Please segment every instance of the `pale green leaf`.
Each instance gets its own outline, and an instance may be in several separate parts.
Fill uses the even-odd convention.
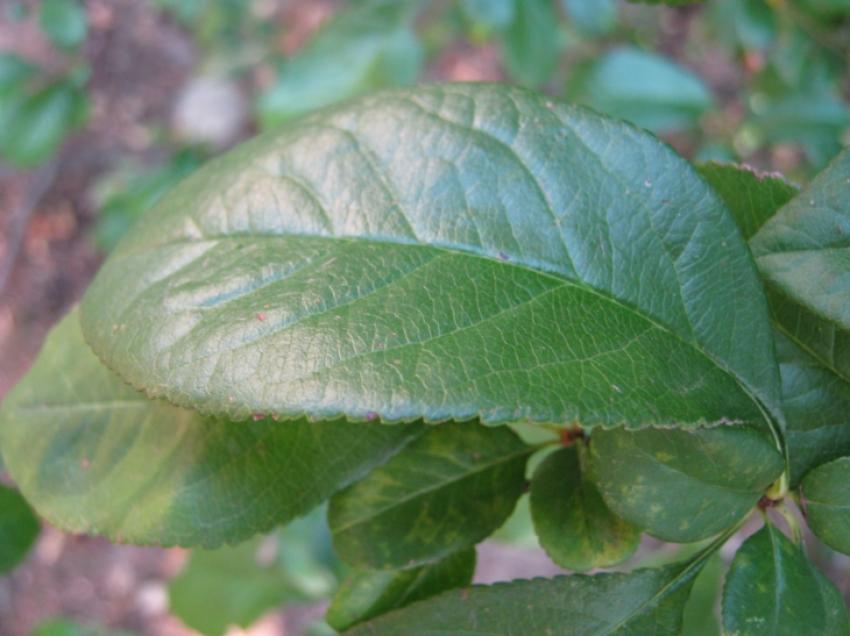
[[[560,0],[567,16],[580,31],[590,35],[602,35],[608,33],[615,27],[617,19],[617,0]]]
[[[81,0],[42,0],[39,19],[41,28],[53,44],[63,48],[72,48],[80,44],[85,40],[87,32],[87,20],[85,8]]]
[[[517,11],[517,6],[521,3],[516,0],[461,0],[461,7],[470,21],[493,30],[498,30],[506,28],[514,21]]]
[[[762,432],[745,427],[722,426],[710,429],[684,430],[650,429],[634,432],[617,429],[595,431],[590,443],[593,478],[608,505],[615,513],[658,538],[683,543],[705,539],[726,529],[746,515],[783,470],[783,460],[769,436]]]
[[[612,513],[605,504],[596,487],[582,471],[578,450],[574,447],[559,450],[549,455],[538,468],[532,479],[530,497],[532,517],[541,545],[553,561],[564,568],[583,571],[595,568],[612,566],[626,559],[636,550],[640,539],[640,530]]]
[[[502,35],[502,51],[505,68],[512,79],[518,83],[532,87],[543,85],[549,80],[557,65],[560,44],[559,37],[558,17],[552,0],[522,0],[517,2],[515,16],[512,22]]]
[[[570,83],[569,92],[572,99],[589,105],[612,116],[628,120],[640,126],[656,131],[672,130],[694,125],[701,114],[712,106],[713,100],[709,90],[698,76],[673,61],[651,52],[631,47],[620,47],[594,60],[587,68],[582,69]]]
[[[181,405],[242,420],[254,412],[389,421],[479,419],[491,424],[522,420],[612,426],[682,426],[733,421],[764,423],[763,407],[778,414],[779,385],[765,303],[748,251],[725,206],[684,161],[653,137],[635,128],[518,88],[481,84],[446,84],[383,92],[322,112],[250,142],[201,168],[173,191],[122,242],[104,266],[84,299],[82,322],[89,343],[130,384]]]
[[[496,530],[510,515],[526,483],[524,473],[526,461],[532,450],[506,427],[489,428],[474,422],[449,424],[432,428],[367,477],[332,498],[329,513],[329,521],[336,549],[344,561],[363,568],[406,567],[440,558],[479,542]]]
[[[768,524],[743,543],[733,560],[724,585],[722,604],[724,633],[737,636],[799,636],[803,634],[838,636],[846,636],[850,631],[846,608],[839,592],[809,561],[801,550],[772,525]]]
[[[824,543],[836,550],[850,555],[850,487],[850,457],[841,457],[816,468],[807,474],[803,480],[802,486],[807,517],[811,529]]]
[[[98,361],[82,340],[76,311],[71,313],[51,334],[31,371],[4,401],[0,417],[0,444],[8,470],[32,505],[50,522],[66,531],[99,534],[124,542],[214,546],[243,539],[300,516],[398,451],[422,429],[332,422],[316,424],[305,421],[277,422],[267,419],[236,424],[149,400],[126,385]]]
[[[468,549],[450,555],[438,561],[402,570],[378,570],[356,571],[345,579],[333,599],[327,613],[327,620],[330,625],[340,631],[348,629],[356,624],[383,614],[393,609],[404,607],[414,602],[428,598],[444,591],[468,585],[472,581],[476,560],[475,549]]]

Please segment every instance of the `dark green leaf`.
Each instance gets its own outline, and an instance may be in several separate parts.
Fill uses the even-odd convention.
[[[329,520],[336,548],[344,561],[365,568],[406,567],[443,557],[474,544],[487,537],[508,518],[525,486],[525,463],[532,450],[506,427],[491,428],[471,422],[449,424],[432,428],[367,477],[331,499]]]
[[[798,188],[779,175],[773,174],[761,174],[746,166],[713,162],[696,166],[700,173],[727,204],[744,236],[745,240],[749,240],[768,219],[780,208],[798,193]]]
[[[850,233],[850,150],[846,150],[838,157],[799,195],[768,221],[750,242],[759,268],[765,280],[772,311],[780,329],[793,341],[846,381],[850,381]]]
[[[332,601],[327,613],[327,620],[330,625],[340,631],[348,629],[356,624],[383,614],[393,609],[404,607],[416,601],[426,599],[444,591],[464,586],[471,583],[475,568],[476,556],[474,549],[468,549],[448,556],[436,562],[402,570],[372,570],[355,572],[344,581]]]
[[[579,30],[590,35],[602,35],[610,32],[616,24],[617,18],[617,5],[616,0],[560,0],[567,16]]]
[[[254,412],[395,421],[481,418],[486,423],[580,421],[583,426],[687,426],[734,421],[764,423],[761,405],[778,414],[779,384],[766,308],[750,256],[725,206],[685,162],[653,137],[632,127],[515,87],[480,84],[447,84],[384,92],[324,112],[257,139],[204,166],[175,189],[119,245],[85,296],[82,321],[85,333],[98,354],[133,385],[181,405],[244,419]]]
[[[841,457],[814,469],[805,476],[802,483],[806,511],[809,524],[813,532],[825,543],[834,549],[850,555],[850,487],[850,457]]]
[[[790,485],[794,488],[811,468],[843,455],[850,454],[850,385],[820,363],[781,334],[777,332],[777,353],[783,385],[783,408],[786,420],[786,442],[788,446],[791,466]]]
[[[475,634],[491,636],[551,636],[568,633],[572,636],[677,636],[681,633],[683,608],[694,580],[708,555],[703,554],[692,561],[656,569],[641,569],[626,573],[607,573],[590,576],[580,575],[504,583],[488,586],[477,586],[444,594],[391,613],[349,631],[350,636],[468,636]]]
[[[243,539],[300,516],[392,455],[422,429],[387,427],[336,422],[314,424],[304,420],[280,423],[268,419],[236,424],[145,399],[100,364],[82,340],[76,311],[72,313],[54,330],[29,374],[7,397],[0,412],[0,447],[10,474],[39,513],[63,530],[104,535],[125,542],[214,546]]]
[[[701,114],[711,107],[713,102],[711,95],[699,77],[672,61],[653,53],[630,47],[616,49],[602,56],[580,72],[571,83],[569,91],[573,99],[594,107],[612,116],[628,120],[640,126],[656,131],[677,129],[694,125]]]
[[[556,67],[560,44],[559,39],[558,17],[555,11],[553,0],[522,0],[516,4],[516,15],[512,23],[502,36],[503,58],[507,73],[518,83],[533,87],[543,85],[548,81]]]
[[[19,493],[4,486],[0,485],[0,574],[13,568],[22,560],[33,544],[39,532],[39,523],[29,506]]]
[[[79,0],[42,0],[40,14],[40,26],[53,44],[63,48],[73,48],[85,40],[87,32],[87,21],[85,9]]]
[[[410,27],[416,6],[411,0],[366,0],[337,15],[296,55],[286,60],[276,84],[260,97],[258,108],[261,123],[268,127],[315,109],[379,87],[410,84],[414,81],[422,65],[423,52]]]
[[[583,473],[577,449],[573,447],[556,451],[547,457],[535,472],[531,486],[531,512],[541,545],[553,561],[564,568],[580,570],[612,566],[624,560],[636,550],[640,537],[640,530],[619,518],[608,509],[596,487]]]
[[[801,550],[769,523],[742,544],[732,562],[723,591],[723,619],[724,633],[740,636],[798,636],[802,634],[843,635],[850,633],[846,608],[839,592],[808,560]]]
[[[719,608],[719,599],[722,588],[723,577],[726,567],[722,558],[718,553],[707,560],[702,570],[695,580],[686,605],[684,609],[683,624],[681,635],[686,636],[721,636]]]
[[[615,513],[656,537],[675,542],[691,542],[707,538],[731,526],[749,512],[766,490],[783,471],[783,460],[766,433],[745,427],[721,426],[710,429],[684,430],[650,429],[632,432],[617,429],[595,431],[590,443],[592,475],[606,502]]]
[[[724,0],[720,2],[707,3],[711,18],[716,30],[716,35],[722,41],[735,44],[748,49],[763,49],[774,43],[776,37],[777,23],[776,14],[768,4],[762,0]]]

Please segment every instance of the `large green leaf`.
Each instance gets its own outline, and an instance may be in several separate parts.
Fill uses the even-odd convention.
[[[349,631],[350,636],[469,636],[476,634],[491,636],[549,636],[568,633],[572,636],[676,636],[681,633],[682,612],[694,580],[708,556],[705,552],[690,562],[653,569],[640,569],[627,573],[607,573],[590,576],[582,575],[510,582],[487,586],[477,586],[444,594],[391,613]]]
[[[422,64],[423,52],[410,27],[417,3],[412,0],[364,0],[332,18],[304,48],[284,63],[277,82],[258,99],[258,111],[263,125],[270,126],[318,108],[382,86],[411,84],[415,79]]]
[[[850,385],[780,333],[777,333],[777,356],[779,361],[783,387],[783,407],[787,423],[785,438],[789,451],[791,473],[789,477],[791,486],[796,486],[805,474],[812,468],[837,457],[850,453]]]
[[[415,567],[401,570],[378,570],[356,571],[343,582],[333,599],[327,613],[327,620],[330,625],[340,631],[348,629],[356,624],[385,613],[393,609],[404,607],[416,601],[431,597],[441,592],[471,584],[477,558],[474,549],[467,549],[448,556],[441,560]]]
[[[709,162],[696,166],[700,173],[727,204],[744,236],[745,240],[749,240],[761,227],[764,223],[797,194],[798,188],[777,174],[761,174],[748,167],[716,162]]]
[[[724,633],[739,636],[798,636],[802,634],[845,636],[850,632],[846,608],[839,592],[808,560],[802,551],[773,526],[769,523],[741,545],[732,563],[724,585],[722,605]]]
[[[552,560],[562,567],[575,570],[583,570],[614,565],[624,560],[636,550],[640,537],[640,530],[612,513],[605,504],[595,485],[583,473],[577,448],[572,447],[559,450],[549,455],[537,469],[532,480],[530,498],[532,515],[540,543]]]
[[[335,545],[343,560],[362,567],[405,567],[440,558],[476,543],[488,536],[508,518],[525,486],[525,463],[532,450],[506,427],[490,428],[469,421],[432,428],[367,477],[332,498],[329,519]]]
[[[825,543],[834,549],[850,555],[850,488],[850,457],[841,457],[814,469],[805,476],[802,484],[807,517],[812,531]]]
[[[418,427],[386,427],[335,422],[315,424],[304,420],[280,423],[268,419],[237,424],[148,400],[102,366],[83,341],[74,311],[52,332],[31,371],[4,401],[0,417],[0,443],[8,471],[39,513],[63,530],[100,534],[126,542],[214,546],[250,537],[303,514],[392,455],[420,432]]]
[[[718,427],[711,429],[685,430],[650,429],[633,432],[618,429],[596,431],[591,438],[591,464],[593,477],[606,502],[616,514],[661,539],[678,542],[692,542],[709,537],[731,526],[749,512],[765,491],[783,470],[783,460],[771,441],[762,432],[745,427]]]
[[[750,242],[759,268],[766,282],[771,309],[782,331],[845,381],[850,381],[850,150],[845,150],[808,187],[767,222]]]
[[[39,523],[29,506],[18,492],[4,486],[0,484],[0,574],[12,568],[22,560],[34,542],[39,532]]]
[[[579,102],[588,104],[612,116],[625,119],[652,130],[670,130],[694,125],[700,115],[713,105],[711,94],[699,77],[674,62],[656,54],[632,47],[622,47],[614,50],[594,60],[588,67],[581,70],[570,83],[569,92],[572,98]]]
[[[400,421],[480,418],[489,424],[522,420],[634,426],[764,421],[762,405],[777,413],[779,387],[765,302],[749,254],[725,206],[685,162],[655,138],[628,125],[517,88],[482,84],[447,84],[384,92],[323,112],[259,138],[204,166],[169,194],[125,239],[102,269],[83,301],[83,329],[96,352],[133,385],[182,405],[242,419],[255,412]]]

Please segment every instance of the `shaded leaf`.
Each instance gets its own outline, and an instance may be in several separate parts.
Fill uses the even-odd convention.
[[[805,476],[802,483],[806,511],[810,528],[824,543],[836,550],[850,555],[850,490],[847,485],[850,481],[850,457],[840,457],[814,469]]]
[[[448,556],[441,560],[416,567],[400,570],[379,570],[355,571],[342,584],[333,599],[327,613],[327,621],[334,628],[341,631],[348,629],[356,624],[383,614],[393,609],[404,607],[416,601],[426,599],[444,591],[468,585],[472,581],[476,560],[475,549],[468,549]]]
[[[676,636],[681,633],[682,611],[694,580],[708,555],[702,554],[692,561],[654,569],[640,569],[627,573],[610,573],[515,581],[454,591],[391,613],[351,630],[351,636],[413,636],[486,634],[490,636],[549,636],[563,633],[567,625],[571,636],[630,635]]]
[[[226,420],[202,417],[193,412],[146,399],[101,365],[82,340],[76,312],[70,313],[51,334],[32,369],[4,401],[0,415],[0,444],[8,470],[32,505],[53,524],[67,531],[99,534],[124,542],[214,546],[244,539],[301,515],[387,459],[420,432],[418,426],[395,428],[337,422],[313,424],[303,420],[277,424],[269,419],[236,424]]]
[[[506,427],[488,428],[474,422],[448,424],[431,429],[412,442],[383,466],[375,470],[362,480],[330,499],[329,520],[336,548],[344,561],[363,568],[406,567],[444,557],[456,551],[475,544],[487,537],[509,517],[525,485],[525,463],[532,450]]]
[[[628,558],[637,548],[640,538],[640,530],[619,518],[608,509],[596,487],[583,473],[577,448],[573,447],[559,450],[548,456],[538,468],[532,480],[530,497],[533,520],[541,545],[553,561],[564,568],[580,570],[612,566]]]
[[[802,551],[769,523],[745,541],[734,557],[725,582],[722,605],[724,633],[746,636],[797,636],[801,634],[847,635],[850,631],[846,608],[839,592],[808,560]]]
[[[488,423],[581,421],[584,426],[690,426],[731,421],[764,423],[763,408],[778,414],[779,385],[766,309],[750,256],[727,210],[689,166],[653,137],[628,126],[520,89],[486,84],[447,84],[384,92],[324,112],[257,139],[204,166],[175,189],[122,242],[99,273],[83,302],[82,323],[90,345],[126,380],[150,394],[206,412],[242,419],[255,412],[388,421],[480,419]]]
[[[846,150],[838,157],[800,194],[770,219],[752,239],[751,246],[761,273],[766,282],[771,308],[776,321],[785,335],[846,381],[850,381],[850,265],[850,150]]]
[[[702,570],[695,580],[684,610],[682,632],[682,636],[721,636],[721,632],[719,608],[719,600],[726,566],[722,558],[718,553],[707,560]]]
[[[628,120],[638,125],[655,131],[676,129],[694,125],[701,114],[712,106],[713,101],[710,92],[699,77],[672,61],[656,54],[632,47],[621,47],[603,55],[581,71],[570,84],[569,93],[574,100],[594,107],[612,116]]]
[[[559,40],[558,18],[552,0],[522,0],[516,4],[516,13],[514,19],[502,36],[502,52],[504,64],[508,74],[515,82],[532,87],[539,86],[547,82],[556,68],[560,45]]]
[[[595,431],[590,443],[592,476],[607,504],[615,513],[654,536],[669,541],[686,543],[708,538],[728,528],[747,514],[783,469],[783,459],[766,433],[745,427],[721,426],[713,429],[682,430],[647,429],[642,431],[604,430]]]
[[[744,236],[745,240],[749,240],[770,217],[798,193],[798,188],[784,179],[781,175],[759,173],[749,167],[715,162],[709,162],[697,166],[698,171],[727,204]]]
[[[40,527],[37,519],[27,503],[18,492],[4,486],[0,484],[0,574],[12,569],[24,558],[38,536]]]

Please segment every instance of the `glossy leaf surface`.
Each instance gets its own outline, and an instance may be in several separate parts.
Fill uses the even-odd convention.
[[[471,584],[477,558],[474,549],[468,549],[448,556],[436,562],[401,570],[380,570],[356,571],[344,580],[332,601],[327,613],[327,622],[336,629],[342,631],[348,629],[354,625],[397,608],[404,607],[414,602],[434,596],[441,592]]]
[[[692,542],[710,537],[731,526],[749,512],[764,492],[783,471],[783,459],[768,436],[759,431],[743,427],[719,427],[692,431],[651,429],[634,432],[620,430],[596,431],[591,439],[591,462],[593,478],[608,505],[615,513],[656,537],[673,542]]]
[[[481,541],[502,525],[512,511],[526,483],[524,474],[526,461],[532,450],[506,427],[490,428],[471,422],[432,428],[411,443],[383,466],[375,470],[362,480],[331,499],[329,518],[335,546],[344,561],[360,567],[406,567],[443,557]]]
[[[797,636],[801,634],[817,634],[843,636],[850,632],[846,608],[839,592],[809,561],[803,552],[770,523],[744,542],[735,555],[725,582],[722,604],[724,633],[746,636]]]
[[[610,573],[515,581],[454,591],[391,613],[351,630],[351,636],[430,636],[436,634],[447,636],[467,636],[474,634],[497,636],[547,636],[563,633],[567,625],[571,636],[642,636],[650,633],[656,636],[673,636],[681,633],[683,608],[694,579],[705,561],[701,556],[692,562],[655,569],[640,569],[627,573]]]
[[[834,549],[850,555],[850,480],[850,457],[842,457],[814,469],[805,476],[802,484],[807,518],[812,531],[825,543]]]
[[[478,416],[488,424],[529,419],[559,423],[693,426],[701,422],[763,422],[762,406],[778,411],[778,383],[764,301],[746,248],[726,209],[690,167],[656,139],[632,127],[519,89],[502,86],[451,84],[385,92],[316,115],[256,139],[203,167],[167,196],[112,254],[83,301],[83,329],[96,352],[133,385],[182,405],[243,419],[254,412],[394,421],[468,419]]]
[[[303,420],[283,423],[268,419],[237,424],[226,420],[202,417],[193,412],[144,398],[102,365],[83,342],[76,312],[70,313],[51,334],[31,371],[4,401],[0,417],[0,443],[8,471],[40,514],[63,530],[103,535],[124,542],[214,546],[244,539],[301,515],[387,459],[419,433],[419,427],[386,427],[335,422],[316,424]]]
[[[582,571],[599,567],[608,567],[623,561],[636,550],[640,537],[640,530],[612,513],[603,500],[596,487],[582,471],[577,447],[558,450],[549,455],[537,469],[532,480],[530,497],[532,518],[541,545],[553,561],[564,568]]]

